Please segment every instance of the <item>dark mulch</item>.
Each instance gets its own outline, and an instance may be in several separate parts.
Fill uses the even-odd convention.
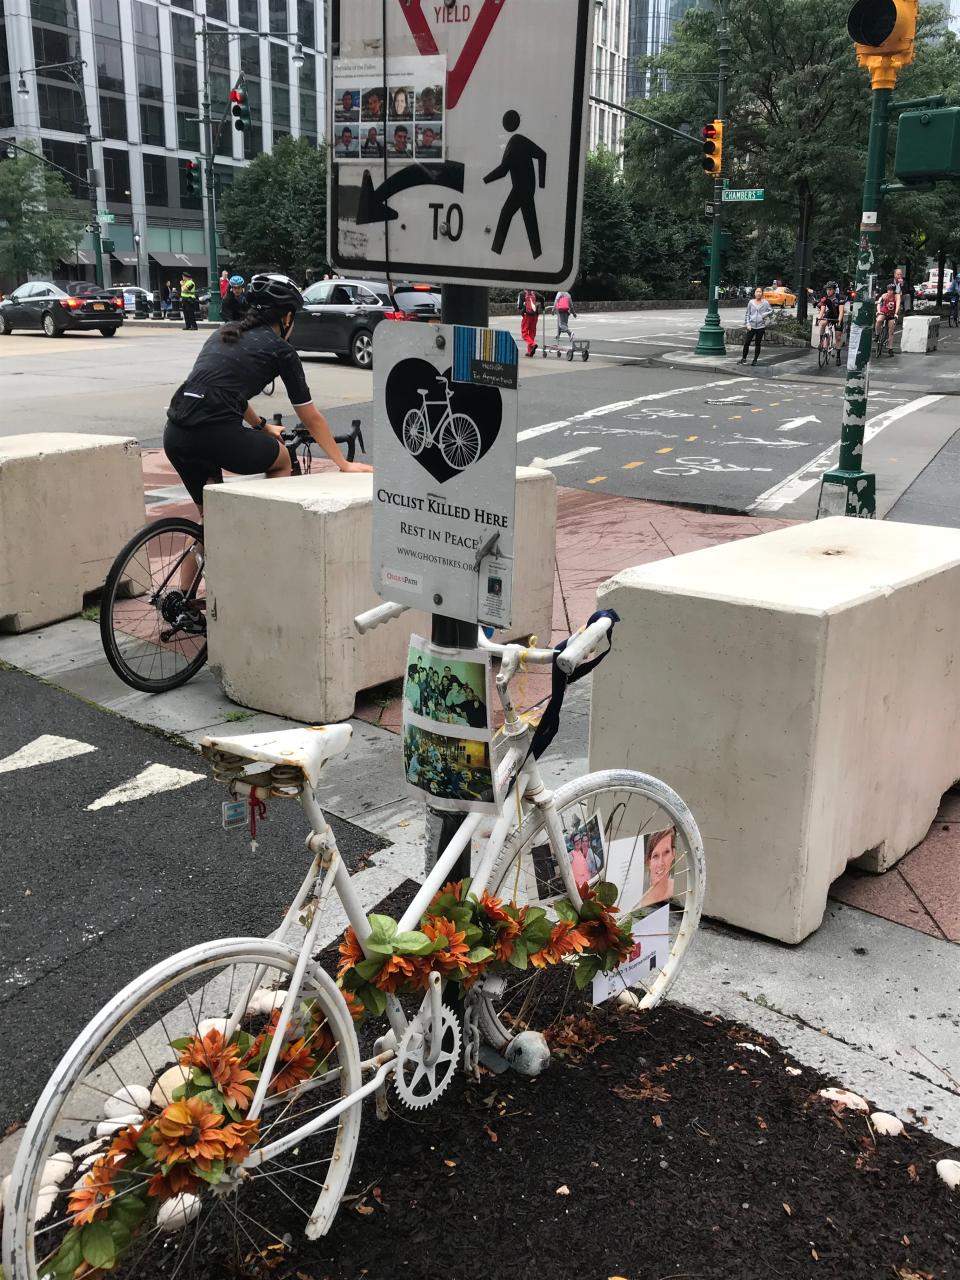
[[[561,1280],[682,1280],[714,1280],[828,1277],[956,1280],[960,1275],[960,1193],[950,1192],[936,1174],[935,1160],[957,1154],[915,1124],[904,1137],[874,1139],[865,1118],[814,1096],[826,1081],[810,1069],[791,1077],[784,1069],[793,1062],[776,1043],[749,1030],[670,1004],[646,1015],[602,1015],[599,1026],[615,1036],[588,1053],[574,1046],[539,1079],[486,1075],[478,1086],[457,1082],[430,1111],[400,1113],[385,1124],[365,1117],[350,1190],[371,1192],[341,1211],[327,1239],[311,1246],[300,1240],[278,1273],[313,1280],[392,1280],[400,1276],[514,1280],[519,1276],[548,1276]],[[764,1046],[770,1058],[736,1046],[743,1041]]]

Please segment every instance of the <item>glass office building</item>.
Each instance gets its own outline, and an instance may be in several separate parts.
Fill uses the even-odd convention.
[[[84,107],[92,128],[99,209],[108,215],[101,232],[115,247],[104,259],[109,281],[154,286],[187,266],[200,282],[206,281],[208,261],[202,197],[188,192],[187,163],[197,158],[201,145],[200,106],[204,82],[204,45],[214,130],[223,119],[215,147],[217,191],[230,184],[238,168],[287,134],[317,142],[323,131],[323,0],[0,0],[0,138],[40,145],[46,157],[78,177],[70,184],[77,198],[87,201]],[[88,232],[53,272],[60,280],[93,279],[93,241]],[[248,88],[251,128],[236,132],[229,111],[229,92],[242,70]],[[82,88],[63,72],[42,66],[82,58]],[[26,94],[16,92],[22,67]],[[299,39],[303,62],[294,56]]]

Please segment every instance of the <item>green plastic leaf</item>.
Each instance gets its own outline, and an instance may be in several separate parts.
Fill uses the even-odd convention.
[[[470,947],[484,936],[482,929],[476,925],[470,924],[464,930],[464,940]]]
[[[137,1143],[137,1148],[139,1152],[149,1160],[155,1159],[157,1150],[157,1146],[152,1143],[147,1136],[143,1136]]]
[[[113,1241],[116,1254],[121,1254],[128,1246],[132,1237],[132,1232],[121,1219],[111,1215],[107,1222]]]
[[[528,964],[528,953],[526,945],[522,939],[517,939],[514,943],[512,951],[510,955],[509,961],[512,966],[520,970],[526,969]]]
[[[610,949],[605,952],[603,960],[603,965],[604,971],[610,971],[618,967],[620,961],[618,951]]]
[[[74,1227],[69,1230],[65,1236],[57,1253],[52,1261],[53,1272],[58,1280],[71,1277],[83,1261],[81,1242],[81,1228]]]
[[[139,1223],[147,1213],[148,1206],[146,1201],[134,1193],[130,1192],[115,1197],[110,1206],[110,1215],[121,1220],[131,1229]]]
[[[83,1226],[81,1233],[81,1246],[83,1259],[91,1268],[111,1269],[117,1256],[113,1237],[107,1222],[100,1221]]]
[[[211,1166],[209,1170],[204,1170],[199,1167],[196,1162],[191,1162],[191,1167],[196,1174],[202,1179],[212,1185],[217,1185],[222,1179],[225,1167],[225,1163],[223,1159],[218,1159],[211,1162]]]
[[[190,1077],[190,1083],[202,1089],[210,1088],[213,1084],[212,1076],[208,1072],[204,1072],[195,1067],[191,1072]]]
[[[615,905],[617,900],[618,890],[617,886],[613,882],[607,881],[602,881],[595,886],[594,891],[597,898],[604,905],[608,907]]]
[[[223,1114],[224,1106],[224,1099],[220,1091],[214,1088],[204,1090],[195,1096],[211,1105],[218,1114]]]
[[[547,914],[545,909],[537,907],[531,907],[527,909],[526,920],[526,926],[528,926],[546,918]]]
[[[527,947],[528,952],[540,950],[549,941],[552,930],[549,920],[544,918],[527,925],[521,935]]]
[[[398,931],[397,922],[387,915],[379,915],[374,913],[367,917],[373,939],[388,941],[394,938]]]
[[[433,940],[421,931],[415,930],[398,933],[393,940],[394,951],[398,953],[419,956],[429,955],[433,950]]]
[[[179,1052],[181,1052],[193,1043],[195,1037],[191,1036],[186,1036],[170,1041],[171,1047]]]
[[[380,940],[371,936],[364,940],[364,946],[372,955],[387,958],[393,955],[393,945],[392,940]]]
[[[470,950],[467,957],[468,961],[475,964],[480,963],[493,957],[494,953],[490,948],[483,946],[478,946]]]
[[[386,995],[377,988],[368,983],[358,989],[357,993],[365,1008],[376,1015],[382,1015],[386,1008]]]
[[[603,911],[603,906],[599,901],[591,900],[587,900],[583,902],[579,915],[579,918],[584,921],[589,921],[598,919],[601,915]]]
[[[574,924],[578,922],[579,917],[575,908],[567,900],[559,900],[554,904],[557,916],[561,920],[567,923]]]
[[[383,967],[384,961],[378,957],[376,958],[366,959],[358,963],[355,967],[355,972],[366,982],[368,982],[379,973]]]
[[[176,1086],[172,1093],[172,1101],[179,1101],[183,1099],[187,1092],[187,1083],[185,1082],[177,1086]]]

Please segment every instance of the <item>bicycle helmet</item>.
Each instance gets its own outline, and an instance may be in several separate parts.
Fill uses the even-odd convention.
[[[245,283],[244,276],[237,274],[229,277],[229,281],[228,282],[230,286],[243,286]]]
[[[837,281],[828,281],[824,287],[828,290],[831,289],[837,290],[838,286]]]
[[[248,297],[252,307],[267,310],[276,310],[281,314],[291,310],[295,312],[303,307],[304,303],[302,292],[292,279],[279,273],[259,273],[252,276],[248,289]]]

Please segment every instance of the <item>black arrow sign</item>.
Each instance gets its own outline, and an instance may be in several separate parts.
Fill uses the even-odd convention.
[[[461,193],[464,189],[465,167],[462,162],[448,161],[440,165],[429,166],[412,164],[390,175],[380,186],[375,188],[370,171],[364,170],[360,191],[357,218],[357,224],[392,221],[400,215],[386,203],[390,198],[399,193],[418,186],[432,186],[449,188]]]

